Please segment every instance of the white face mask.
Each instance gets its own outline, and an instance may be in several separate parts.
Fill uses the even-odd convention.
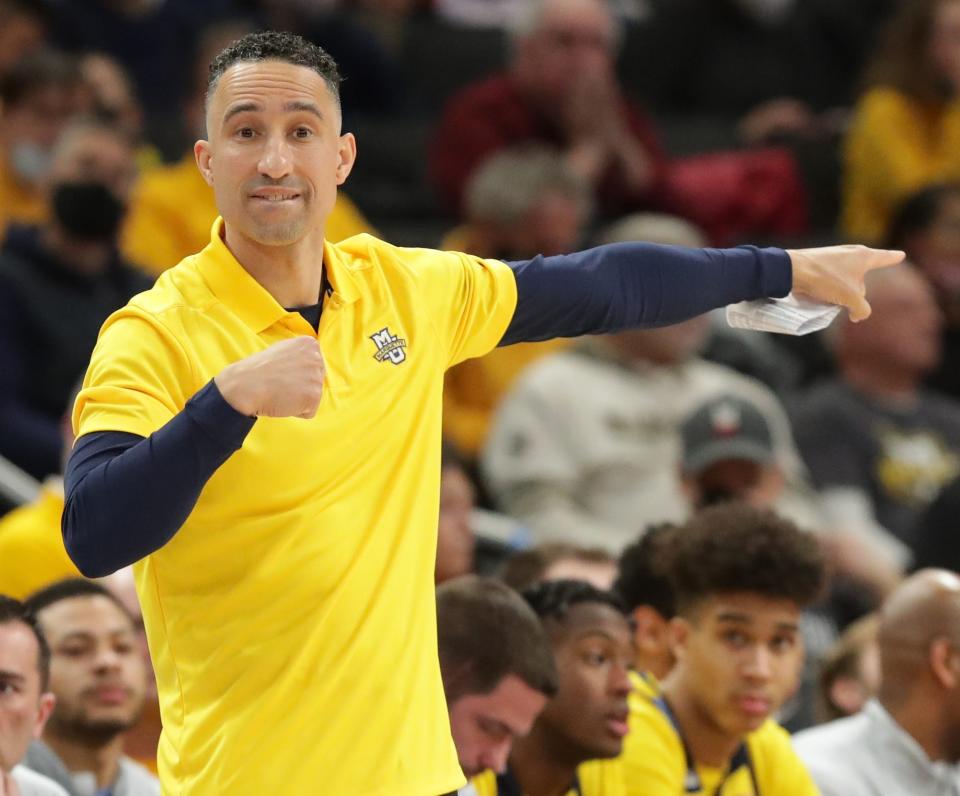
[[[13,146],[10,151],[9,163],[15,174],[22,180],[28,183],[36,185],[46,176],[52,159],[51,152],[45,148],[31,142],[24,142]]]
[[[792,9],[795,4],[796,0],[734,0],[735,4],[755,20],[764,24],[775,24],[781,22]]]

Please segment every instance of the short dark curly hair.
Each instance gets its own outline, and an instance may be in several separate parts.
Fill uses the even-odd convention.
[[[549,619],[561,622],[565,619],[570,609],[578,604],[595,603],[609,606],[620,613],[626,615],[626,609],[620,597],[613,592],[599,589],[587,582],[569,579],[539,582],[523,590],[522,596],[542,621]]]
[[[643,605],[650,606],[666,619],[672,618],[676,613],[676,603],[672,584],[665,569],[666,550],[676,534],[676,526],[668,523],[648,527],[639,539],[624,549],[618,562],[618,574],[613,589],[622,599],[629,612]]]
[[[268,60],[277,60],[311,69],[323,78],[338,107],[340,106],[340,91],[341,77],[337,63],[325,50],[300,36],[289,32],[261,31],[248,34],[233,42],[218,54],[210,64],[207,86],[207,102],[221,77],[233,65],[240,62],[260,62]]]
[[[825,582],[825,563],[820,544],[811,534],[801,531],[790,521],[769,510],[759,510],[742,503],[730,502],[704,509],[677,530],[670,546],[664,552],[664,563],[674,590],[678,613],[688,615],[698,609],[705,599],[715,595],[735,593],[751,593],[774,599],[787,599],[803,607],[818,599]]]

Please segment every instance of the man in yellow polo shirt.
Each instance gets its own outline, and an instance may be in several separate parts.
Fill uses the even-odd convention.
[[[774,514],[731,502],[705,510],[673,532],[674,538],[663,550],[679,612],[671,627],[677,662],[659,687],[654,679],[636,678],[630,700],[630,729],[622,757],[627,796],[677,796],[684,793],[711,796],[815,796],[818,792],[807,770],[793,750],[788,734],[770,718],[797,689],[803,656],[799,623],[801,608],[817,597],[824,579],[824,564],[817,540]]]
[[[73,415],[78,438],[67,468],[63,530],[66,547],[83,574],[97,577],[132,562],[157,675],[164,728],[159,751],[159,776],[167,794],[295,794],[425,796],[451,791],[464,783],[452,742],[438,663],[433,576],[438,508],[442,380],[447,367],[499,344],[674,322],[733,301],[798,292],[848,306],[858,319],[870,313],[863,292],[864,271],[901,260],[901,254],[847,247],[789,252],[777,249],[684,250],[623,243],[573,255],[509,264],[459,254],[397,248],[362,234],[336,245],[324,240],[326,221],[356,156],[355,138],[340,132],[337,67],[325,52],[294,35],[266,32],[245,36],[216,56],[210,74],[206,135],[194,148],[198,167],[214,190],[220,214],[207,248],[171,269],[105,323]]]

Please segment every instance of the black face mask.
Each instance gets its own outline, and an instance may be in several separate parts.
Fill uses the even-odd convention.
[[[67,233],[76,238],[87,241],[110,241],[115,238],[125,211],[125,206],[106,185],[93,181],[86,182],[66,182],[55,186],[52,195],[53,212],[57,220]]]

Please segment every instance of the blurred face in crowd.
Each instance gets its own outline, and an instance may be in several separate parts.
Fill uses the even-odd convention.
[[[133,621],[112,599],[97,594],[64,599],[41,610],[40,620],[51,646],[51,689],[57,697],[57,703],[47,731],[63,737],[85,738],[95,743],[105,743],[137,723],[144,703],[147,676]]]
[[[673,643],[677,664],[668,681],[669,685],[679,687],[711,728],[733,739],[755,730],[787,700],[797,688],[803,659],[803,650],[799,627],[800,608],[791,601],[747,593],[733,593],[708,598],[687,617],[677,617],[672,622]]]
[[[137,171],[134,150],[122,135],[107,129],[93,127],[89,128],[78,127],[67,131],[55,150],[49,177],[50,186],[55,186],[64,183],[82,183],[93,182],[104,185],[123,204],[127,204],[137,176]]]
[[[515,675],[510,674],[503,678],[489,694],[468,694],[458,699],[449,706],[451,730],[462,768],[466,776],[470,777],[488,769],[500,772],[504,770],[514,739],[527,735],[547,701],[546,697]]]
[[[563,621],[548,620],[546,625],[551,635],[559,677],[559,692],[547,705],[537,722],[551,735],[562,740],[568,748],[576,749],[581,760],[616,757],[620,752],[627,732],[629,682],[628,675],[633,656],[630,627],[626,618],[613,607],[600,603],[582,603],[571,606]]]
[[[311,234],[322,236],[326,221],[335,204],[337,188],[350,172],[356,153],[353,134],[340,135],[340,109],[322,77],[309,68],[275,60],[235,63],[221,76],[210,97],[207,115],[208,140],[197,141],[194,152],[201,172],[215,192],[217,206],[226,223],[228,239],[234,234],[251,246],[291,246]]]
[[[730,458],[715,462],[698,473],[683,475],[683,487],[692,505],[698,509],[721,502],[738,500],[760,509],[771,508],[782,492],[784,485],[784,477],[779,467],[774,464],[764,464],[751,460]]]
[[[918,378],[936,366],[940,358],[943,319],[930,284],[914,269],[908,266],[899,266],[881,277],[868,280],[873,314],[868,320],[858,324],[846,323],[842,330],[845,359],[873,363],[876,367],[908,373]]]
[[[551,191],[534,204],[513,231],[512,236],[511,255],[521,258],[528,258],[539,254],[550,256],[569,253],[577,250],[586,219],[582,204],[574,197]]]
[[[7,152],[7,158],[14,173],[26,183],[38,185],[46,175],[52,150],[61,132],[80,107],[80,93],[76,87],[51,84],[36,89],[14,105],[3,108],[0,114],[0,130]]]
[[[475,541],[470,521],[475,499],[474,488],[464,471],[458,466],[447,466],[442,471],[441,478],[437,552],[435,579],[437,583],[470,573],[473,569]]]
[[[0,771],[8,772],[21,761],[31,741],[40,737],[44,725],[53,707],[53,695],[42,693],[38,643],[31,629],[19,622],[0,623]]]
[[[517,66],[522,81],[542,99],[560,103],[575,82],[583,78],[599,77],[612,71],[616,39],[615,24],[606,5],[600,0],[542,0],[543,4],[536,29],[518,42]]]
[[[623,355],[630,359],[644,360],[663,365],[670,365],[683,363],[698,353],[705,343],[709,333],[710,323],[708,316],[700,316],[685,322],[661,328],[642,330],[632,330],[612,335],[608,338]]]
[[[932,223],[925,229],[910,238],[907,247],[907,254],[911,261],[931,283],[941,306],[953,326],[960,320],[960,189],[943,195]]]
[[[955,91],[960,85],[960,0],[944,0],[935,5],[931,22],[930,43],[930,57],[936,70],[946,78]]]

